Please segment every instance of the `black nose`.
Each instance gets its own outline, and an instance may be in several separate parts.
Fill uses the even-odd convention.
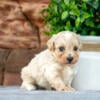
[[[73,56],[72,58],[71,56],[66,59],[70,62],[72,62],[73,58]]]

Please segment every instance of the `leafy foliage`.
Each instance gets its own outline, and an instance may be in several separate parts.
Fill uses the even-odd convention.
[[[56,34],[57,32],[65,30],[68,30],[76,32],[82,35],[95,35],[100,36],[100,4],[99,0],[50,0],[50,2],[48,6],[48,8],[44,9],[42,12],[43,18],[46,25],[47,23],[48,29],[50,31],[46,32],[44,32],[50,35]]]

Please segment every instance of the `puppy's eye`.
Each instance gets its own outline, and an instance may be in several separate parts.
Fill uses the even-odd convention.
[[[78,47],[76,46],[72,49],[75,51],[79,50],[78,49]]]
[[[62,53],[65,49],[64,47],[59,47],[59,49]]]

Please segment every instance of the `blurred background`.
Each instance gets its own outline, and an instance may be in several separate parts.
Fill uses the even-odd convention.
[[[47,0],[0,0],[0,85],[8,86],[9,85],[20,85],[21,83],[20,74],[21,68],[25,66],[31,59],[34,55],[42,50],[46,47],[46,41],[48,40],[49,36],[43,34],[42,31],[44,29],[43,20],[40,13],[43,8],[47,7],[49,1]]]

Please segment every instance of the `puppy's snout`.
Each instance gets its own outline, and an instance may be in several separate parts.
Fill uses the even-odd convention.
[[[68,62],[71,63],[73,59],[72,55],[71,57],[70,55],[67,59]]]

